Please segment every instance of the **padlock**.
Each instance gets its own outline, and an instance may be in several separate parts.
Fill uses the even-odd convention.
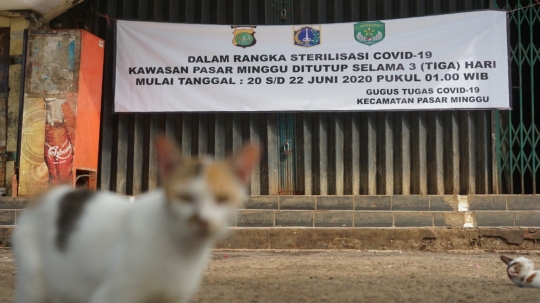
[[[287,13],[286,9],[282,9],[280,13],[280,19],[282,20],[286,20],[287,18]]]
[[[288,141],[286,142],[285,142],[283,146],[283,150],[282,154],[286,156],[291,154],[292,152],[291,148],[290,150],[290,145]]]

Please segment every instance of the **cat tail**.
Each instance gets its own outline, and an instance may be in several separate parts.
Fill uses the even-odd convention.
[[[29,209],[24,212],[20,216],[12,237],[13,251],[17,266],[15,303],[43,303],[48,302],[47,290],[43,273],[42,260],[40,256],[40,251],[39,242],[37,238],[37,227],[35,225],[39,215],[37,209]]]

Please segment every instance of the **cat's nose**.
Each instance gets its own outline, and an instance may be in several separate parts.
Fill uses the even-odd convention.
[[[211,226],[211,221],[198,215],[193,215],[189,220],[191,227],[195,229],[198,234],[203,237],[207,236],[210,232]]]
[[[197,227],[201,236],[207,236],[209,232],[210,228],[210,224],[208,220],[198,217],[197,218]]]
[[[201,228],[208,229],[209,227],[209,223],[208,221],[203,219],[199,219],[198,222],[199,227]]]

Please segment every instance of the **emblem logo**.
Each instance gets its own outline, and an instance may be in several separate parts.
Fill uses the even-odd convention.
[[[381,41],[385,38],[385,23],[378,21],[373,21],[369,22],[361,22],[354,24],[354,37],[357,42],[370,46],[377,43]]]
[[[321,26],[319,25],[315,26],[311,25],[311,26],[293,27],[294,45],[305,47],[309,47],[313,46],[320,45],[321,41]]]
[[[244,48],[249,47],[250,47],[256,44],[256,40],[254,36],[255,32],[254,30],[257,26],[231,26],[231,28],[235,30],[232,32],[234,36],[232,41],[233,45]]]

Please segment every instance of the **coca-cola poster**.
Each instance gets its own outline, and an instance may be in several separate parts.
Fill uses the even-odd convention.
[[[53,30],[49,31],[29,31],[27,41],[24,68],[24,93],[18,162],[18,196],[33,196],[61,184],[76,185],[78,176],[82,178],[97,171],[100,122],[101,92],[103,69],[104,41],[82,30]]]
[[[26,178],[20,180],[20,187],[25,193],[36,194],[51,186],[62,184],[70,184],[73,179],[73,159],[75,151],[74,144],[75,140],[76,106],[76,94],[58,94],[60,95],[26,98],[25,103],[25,109],[23,113],[23,125],[21,147],[20,170],[26,173]]]

